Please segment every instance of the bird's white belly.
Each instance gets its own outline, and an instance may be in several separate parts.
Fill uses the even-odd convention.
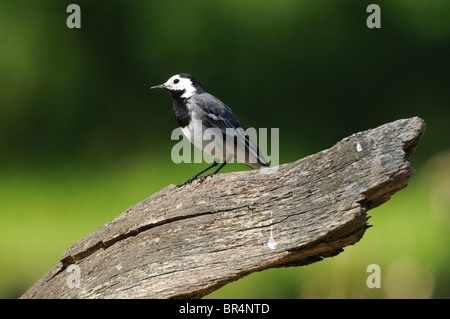
[[[220,160],[224,159],[227,157],[225,153],[226,151],[224,148],[223,138],[220,129],[213,129],[214,131],[210,129],[205,133],[207,127],[203,126],[201,120],[193,120],[189,125],[181,129],[183,133],[186,137],[194,146],[203,151],[214,157],[215,159]]]

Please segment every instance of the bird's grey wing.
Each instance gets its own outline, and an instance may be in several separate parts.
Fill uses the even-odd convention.
[[[245,131],[245,128],[239,119],[229,107],[221,101],[215,97],[208,93],[203,93],[196,96],[195,95],[196,103],[202,111],[207,123],[214,127],[218,127],[225,132],[226,128],[235,128],[242,127]]]
[[[197,95],[197,104],[203,112],[203,116],[206,121],[207,126],[220,128],[225,139],[226,135],[234,134],[230,136],[234,139],[235,148],[242,148],[249,154],[249,158],[253,161],[250,163],[259,163],[264,166],[268,166],[267,162],[262,155],[247,133],[245,128],[233,111],[225,104],[215,97],[207,93]],[[255,168],[255,167],[249,165],[250,167]],[[241,162],[245,162],[242,159]]]

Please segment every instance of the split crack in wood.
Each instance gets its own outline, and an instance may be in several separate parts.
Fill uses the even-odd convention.
[[[388,200],[396,192],[406,186],[410,176],[415,173],[408,162],[426,128],[423,119],[415,117],[385,124],[377,128],[354,134],[342,140],[329,149],[288,164],[266,170],[220,174],[201,183],[194,182],[181,188],[170,185],[143,201],[131,207],[113,220],[95,230],[67,249],[56,266],[24,294],[21,298],[198,298],[248,274],[269,268],[305,265],[342,253],[344,247],[358,242],[368,227],[366,212]],[[81,271],[80,288],[69,288],[65,281],[70,274],[64,270],[71,264],[77,264]],[[276,249],[270,249],[267,244],[272,231]]]

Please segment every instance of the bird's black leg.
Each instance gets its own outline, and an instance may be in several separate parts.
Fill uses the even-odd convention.
[[[227,163],[227,161],[223,161],[225,162],[221,164],[221,165],[214,173],[205,175],[199,177],[199,183],[201,183],[205,180],[210,176],[217,174]]]
[[[224,161],[220,167],[212,174],[210,175],[214,175],[218,173],[227,163],[227,161]]]
[[[212,168],[218,165],[218,163],[214,161],[214,163],[210,166],[200,172],[196,174],[190,178],[185,182],[177,186],[180,187],[190,183],[196,179],[197,179],[198,176]],[[224,166],[223,163],[219,168],[214,174]]]

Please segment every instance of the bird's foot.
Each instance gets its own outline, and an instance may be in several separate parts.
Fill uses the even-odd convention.
[[[179,187],[179,188],[192,183],[195,180],[197,180],[199,184],[200,184],[206,180],[206,179],[215,174],[206,174],[208,175],[203,175],[198,177],[196,176],[192,177],[185,182],[176,186]]]
[[[198,178],[198,182],[199,184],[203,182],[209,177],[215,175],[213,174],[205,174],[207,175],[203,175]]]
[[[179,188],[192,183],[192,180],[193,182],[196,178],[193,177],[189,179],[183,183],[182,183],[176,186]]]

